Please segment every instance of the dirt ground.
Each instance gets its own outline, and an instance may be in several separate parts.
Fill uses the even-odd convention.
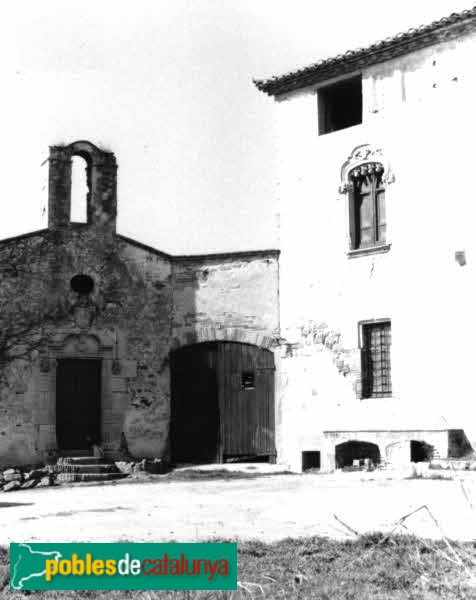
[[[12,542],[127,541],[172,541],[191,542],[215,538],[270,541],[291,537],[322,535],[337,539],[353,538],[352,532],[391,531],[400,518],[424,505],[428,506],[437,523],[427,511],[421,510],[405,520],[406,531],[429,538],[440,538],[442,530],[448,538],[459,540],[476,540],[476,476],[451,481],[412,479],[389,479],[383,474],[346,473],[338,475],[305,474],[301,475],[270,475],[253,479],[238,479],[199,481],[166,481],[159,478],[150,482],[123,482],[112,484],[35,489],[1,494],[0,499],[0,545]]]

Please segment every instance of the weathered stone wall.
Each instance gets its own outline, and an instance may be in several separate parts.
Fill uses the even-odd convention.
[[[0,428],[0,459],[4,464],[40,461],[43,453],[55,449],[55,359],[62,356],[91,357],[91,352],[103,362],[102,411],[104,442],[106,449],[118,453],[123,433],[131,453],[137,456],[160,456],[166,449],[169,412],[169,387],[168,358],[172,294],[170,260],[133,245],[117,236],[105,236],[100,228],[84,226],[44,232],[0,243],[0,267],[2,274],[0,286],[0,397],[2,418]],[[78,295],[71,290],[70,281],[75,274],[89,274],[95,285],[86,306],[80,306]],[[87,346],[96,339],[102,351]]]
[[[476,321],[472,307],[476,301],[476,240],[472,230],[476,207],[468,188],[466,175],[472,171],[473,151],[464,141],[473,139],[475,132],[472,103],[476,81],[472,62],[476,41],[476,35],[468,35],[371,67],[363,72],[363,124],[318,137],[318,106],[316,89],[305,89],[280,98],[276,104],[280,134],[280,215],[281,229],[280,284],[281,334],[285,341],[280,359],[280,386],[278,406],[278,459],[299,468],[302,450],[323,450],[323,430],[392,430],[423,431],[462,428],[475,446],[475,404],[470,401],[473,385],[472,348],[476,334]],[[387,239],[391,247],[386,253],[349,257],[348,195],[340,192],[342,168],[354,149],[364,144],[379,150],[388,171],[391,167],[395,179],[386,189]],[[392,398],[359,400],[358,387],[360,373],[359,322],[374,319],[392,319]],[[334,332],[330,343],[322,343],[320,329]],[[454,260],[456,251],[465,251],[466,264],[462,266]]]
[[[56,450],[56,360],[63,358],[99,358],[102,362],[101,405],[102,445],[111,455],[118,455],[126,442],[128,451],[135,457],[153,457],[167,455],[170,412],[169,350],[185,344],[218,339],[249,342],[266,348],[273,345],[279,333],[278,310],[278,259],[276,251],[191,258],[173,258],[96,226],[67,226],[0,242],[0,322],[0,461],[4,464],[40,462],[45,454]],[[71,289],[71,278],[78,274],[88,275],[95,283],[87,301]]]
[[[245,342],[265,347],[272,346],[279,334],[278,283],[278,253],[274,251],[264,251],[210,256],[176,258],[173,262],[173,306],[172,339],[175,347],[202,341],[225,340]]]

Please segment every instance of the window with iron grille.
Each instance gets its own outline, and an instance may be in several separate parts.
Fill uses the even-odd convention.
[[[353,169],[350,173],[349,198],[350,238],[351,250],[356,250],[384,245],[386,241],[385,187],[383,179],[384,169],[381,163],[368,163]]]
[[[362,398],[374,398],[390,396],[392,391],[391,380],[390,348],[391,344],[391,326],[390,321],[378,321],[380,322],[362,323]]]

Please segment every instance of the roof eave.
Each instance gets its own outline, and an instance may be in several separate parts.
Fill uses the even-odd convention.
[[[275,97],[308,87],[319,84],[339,76],[343,76],[363,70],[363,69],[442,42],[449,41],[476,29],[475,8],[468,17],[457,22],[438,27],[429,26],[419,31],[398,36],[390,40],[382,42],[366,49],[357,50],[340,56],[322,61],[315,65],[294,72],[264,80],[254,80],[254,83],[259,90]]]

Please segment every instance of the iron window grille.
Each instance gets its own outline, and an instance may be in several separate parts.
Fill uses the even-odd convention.
[[[390,351],[391,343],[391,326],[390,321],[375,322],[362,324],[362,398],[377,398],[390,396],[392,392]]]

